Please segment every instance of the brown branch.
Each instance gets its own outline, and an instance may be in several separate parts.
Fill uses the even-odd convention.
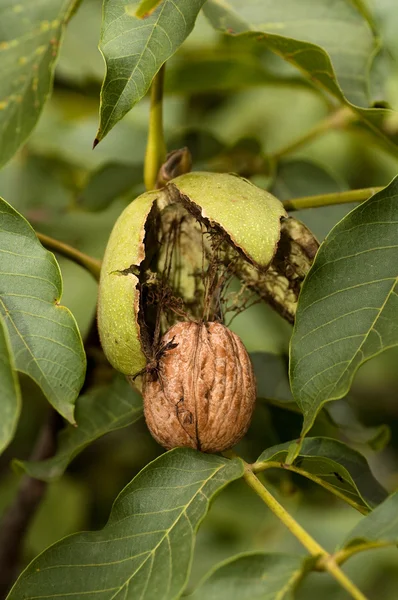
[[[21,555],[26,534],[44,497],[48,483],[25,475],[21,480],[16,496],[0,522],[0,600],[4,599],[19,574],[21,564]],[[106,360],[101,348],[97,326],[97,322],[94,316],[89,330],[85,337],[84,346],[87,358],[87,371],[85,381],[80,393],[83,393],[94,384],[108,383],[114,371]],[[49,458],[55,454],[57,447],[57,434],[64,424],[63,419],[52,407],[48,419],[43,425],[29,460],[34,461],[40,461]]]
[[[0,523],[0,600],[4,599],[18,574],[25,536],[40,503],[47,489],[47,483],[25,475],[22,479],[14,501],[6,511]],[[62,418],[52,408],[49,417],[39,434],[35,447],[29,460],[43,460],[52,456],[56,448],[56,436],[62,422]]]

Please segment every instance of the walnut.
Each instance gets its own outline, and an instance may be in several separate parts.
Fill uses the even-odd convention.
[[[180,322],[175,325],[163,336],[157,362],[148,366],[144,379],[144,411],[147,424],[154,438],[162,445],[168,449],[178,446],[187,446],[206,452],[220,452],[233,446],[244,436],[250,423],[256,398],[256,385],[252,366],[247,352],[239,337],[223,325],[216,322],[199,323],[193,322]]]

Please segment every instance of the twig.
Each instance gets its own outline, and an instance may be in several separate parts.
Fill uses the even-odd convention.
[[[158,172],[166,157],[166,146],[164,138],[163,125],[163,93],[165,65],[163,65],[153,80],[151,90],[151,100],[149,122],[149,128],[144,167],[144,182],[147,190],[151,190],[155,188]]]
[[[88,255],[65,243],[44,234],[36,232],[38,238],[45,248],[62,255],[85,268],[98,282],[100,275],[101,265],[101,261],[93,258]]]
[[[47,489],[47,483],[25,475],[22,479],[16,496],[13,502],[4,515],[0,523],[0,599],[5,598],[18,573],[21,554],[26,533],[36,513],[38,507]],[[29,460],[35,461],[43,460],[52,456],[56,448],[56,437],[63,420],[52,408],[47,422],[43,426]]]
[[[361,202],[366,200],[374,194],[384,189],[383,187],[375,187],[371,188],[366,188],[333,193],[301,197],[296,198],[282,202],[287,211],[294,211],[303,209],[316,208],[326,206],[343,204],[357,202]]]
[[[352,556],[358,553],[369,550],[385,548],[394,545],[393,543],[385,542],[380,541],[380,542],[374,541],[376,542],[366,542],[353,545],[342,549],[338,551],[333,555],[334,559],[337,564],[342,564]]]
[[[368,600],[362,593],[340,568],[333,557],[308,534],[301,526],[272,495],[262,484],[252,471],[249,464],[245,463],[245,471],[243,476],[245,481],[250,486],[277,517],[301,543],[308,551],[312,556],[321,559],[316,563],[321,568],[329,572],[351,596],[355,600]]]
[[[276,461],[255,462],[251,467],[253,472],[256,473],[263,471],[267,469],[276,468],[287,470],[298,474],[311,480],[324,488],[353,507],[364,515],[368,515],[369,511],[366,507],[361,505],[347,496],[341,491],[318,476],[291,464],[283,463]]]
[[[16,496],[0,522],[0,600],[6,597],[8,590],[13,584],[18,574],[20,563],[20,558],[26,534],[40,504],[44,497],[48,483],[25,475],[21,480]],[[107,383],[114,372],[101,351],[96,319],[93,318],[90,328],[85,338],[84,345],[88,361],[87,370],[85,381],[80,393],[83,393],[94,384]],[[52,407],[48,419],[43,426],[31,455],[28,461],[41,461],[51,457],[55,454],[57,447],[57,436],[64,423],[63,419]]]
[[[324,133],[332,129],[341,129],[349,125],[352,121],[356,119],[356,115],[347,107],[343,107],[330,114],[320,121],[303,135],[271,155],[271,160],[278,160],[287,155],[292,153]]]

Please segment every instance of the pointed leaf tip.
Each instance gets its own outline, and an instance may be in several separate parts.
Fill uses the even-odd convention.
[[[154,77],[161,67],[176,51],[192,31],[197,15],[206,0],[145,0],[139,5],[138,10],[144,7],[145,23],[136,14],[138,2],[134,4],[116,1],[105,2],[100,46],[107,68],[101,94],[100,128],[102,140],[109,132],[147,92]]]

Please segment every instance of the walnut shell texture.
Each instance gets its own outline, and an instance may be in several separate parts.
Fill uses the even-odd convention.
[[[144,378],[144,412],[147,424],[154,438],[163,446],[168,449],[179,446],[186,446],[210,453],[220,452],[234,446],[245,434],[249,426],[254,408],[256,396],[256,384],[252,366],[247,352],[239,337],[223,325],[216,322],[199,323],[193,322],[179,322],[168,330],[161,340],[161,347],[166,348],[162,353],[154,370],[148,370]]]

